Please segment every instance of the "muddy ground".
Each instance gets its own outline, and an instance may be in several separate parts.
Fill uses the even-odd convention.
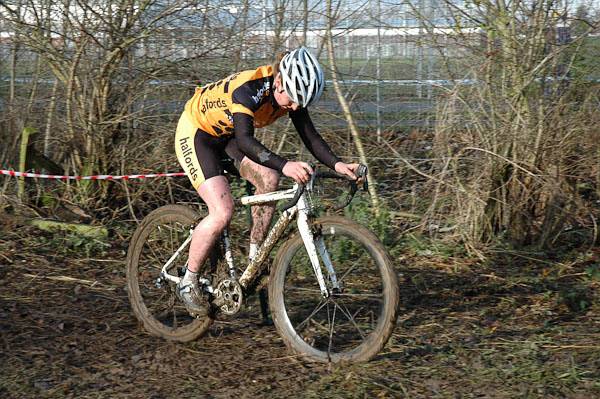
[[[125,285],[125,237],[114,237],[112,246],[99,250],[74,241],[75,238],[4,226],[0,244],[0,398],[226,398],[233,397],[372,398],[400,397],[420,398],[591,398],[600,396],[600,247],[578,250],[554,259],[544,254],[527,253],[491,255],[486,263],[433,250],[423,251],[408,247],[394,255],[397,269],[402,276],[401,311],[395,333],[380,356],[366,364],[341,367],[313,364],[290,355],[273,327],[261,325],[256,300],[250,301],[251,308],[236,318],[215,323],[206,337],[188,344],[171,343],[146,335],[130,311]]]

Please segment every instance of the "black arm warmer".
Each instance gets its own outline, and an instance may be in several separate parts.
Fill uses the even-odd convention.
[[[321,162],[332,169],[335,169],[335,164],[341,161],[332,151],[328,145],[317,131],[306,109],[302,108],[292,112],[290,112],[290,117],[304,144],[315,157]]]
[[[287,160],[279,156],[271,151],[258,141],[254,136],[254,124],[253,117],[243,113],[233,113],[234,130],[235,128],[234,134],[239,147],[242,152],[252,160],[264,166],[277,170],[281,172]]]

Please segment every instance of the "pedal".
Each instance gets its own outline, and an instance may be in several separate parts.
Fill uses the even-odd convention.
[[[162,289],[164,286],[165,281],[162,277],[158,277],[155,281],[155,287],[159,289]]]

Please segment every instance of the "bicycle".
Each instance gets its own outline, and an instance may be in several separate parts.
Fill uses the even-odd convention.
[[[127,275],[128,293],[134,314],[150,334],[170,340],[184,342],[196,339],[205,333],[218,315],[232,316],[239,312],[245,298],[255,292],[261,285],[268,284],[269,305],[275,327],[288,348],[309,360],[334,363],[367,361],[381,351],[391,335],[395,324],[399,297],[398,281],[387,252],[375,235],[363,226],[340,216],[317,217],[318,210],[315,204],[317,182],[323,179],[346,179],[334,172],[315,171],[307,185],[295,185],[290,189],[264,194],[243,196],[237,203],[247,206],[289,200],[254,257],[239,277],[234,263],[228,231],[224,232],[210,259],[203,266],[200,282],[211,299],[212,308],[206,317],[192,318],[176,297],[174,288],[183,274],[182,263],[195,223],[202,218],[195,210],[183,205],[165,205],[153,211],[145,217],[133,235],[127,257]],[[267,281],[267,258],[295,218],[298,228],[277,250]],[[335,208],[340,209],[349,204],[358,188],[356,182],[349,182],[346,199]],[[366,190],[366,168],[361,165],[360,172]]]

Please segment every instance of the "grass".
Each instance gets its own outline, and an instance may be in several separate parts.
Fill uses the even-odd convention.
[[[337,370],[316,382],[305,391],[313,398],[321,392],[336,392],[327,397],[376,397],[487,397],[501,398],[524,397],[594,397],[600,394],[599,334],[595,326],[600,320],[598,316],[598,284],[580,275],[564,282],[557,274],[538,274],[539,265],[517,261],[514,266],[503,262],[516,260],[508,257],[488,265],[478,264],[456,268],[451,262],[460,262],[460,258],[452,259],[431,255],[429,263],[423,256],[410,256],[403,261],[405,275],[403,316],[386,352],[374,362]],[[569,290],[581,283],[593,292],[594,302],[586,309],[573,309],[562,302],[560,290]],[[581,270],[581,265],[572,265],[571,272]],[[555,290],[547,289],[555,283]]]

